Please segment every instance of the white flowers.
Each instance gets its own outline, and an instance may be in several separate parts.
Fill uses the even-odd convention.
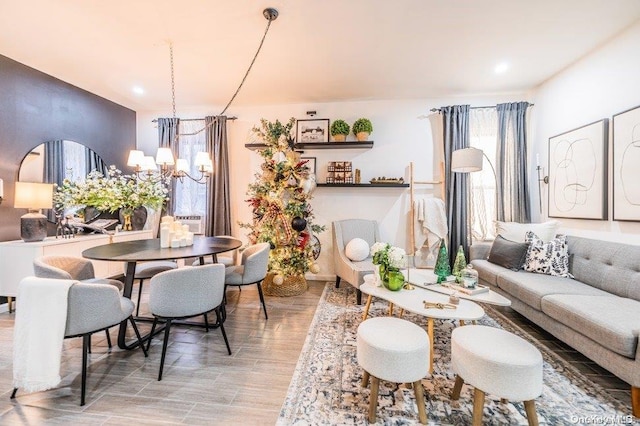
[[[397,247],[389,245],[391,244],[378,242],[372,245],[371,249],[371,253],[373,257],[373,264],[382,265],[388,270],[398,270],[406,266],[405,259],[406,254],[405,250]]]

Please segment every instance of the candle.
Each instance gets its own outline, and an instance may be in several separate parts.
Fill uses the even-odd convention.
[[[161,219],[161,223],[170,223],[174,220],[172,216],[166,215],[168,216],[163,216]]]
[[[176,248],[180,247],[180,240],[178,239],[173,239],[171,242],[171,248]]]

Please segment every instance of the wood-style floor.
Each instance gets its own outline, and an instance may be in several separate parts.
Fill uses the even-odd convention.
[[[89,369],[86,406],[80,408],[81,339],[65,340],[61,373],[63,380],[58,388],[34,394],[18,393],[17,400],[11,401],[13,314],[0,313],[0,425],[70,424],[74,425],[189,424],[275,424],[318,301],[324,287],[324,282],[310,282],[310,289],[303,295],[289,298],[267,297],[269,320],[264,319],[255,286],[244,287],[241,293],[233,287],[228,290],[228,317],[225,324],[233,354],[228,356],[219,329],[206,333],[200,328],[178,327],[173,328],[162,382],[156,382],[162,342],[156,337],[149,358],[145,359],[141,351],[108,350],[104,333],[95,334]],[[501,310],[508,316],[630,407],[629,386],[508,308]],[[115,342],[117,330],[113,328],[111,334]]]

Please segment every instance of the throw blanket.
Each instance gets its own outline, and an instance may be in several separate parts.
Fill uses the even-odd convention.
[[[438,198],[414,199],[414,233],[415,249],[419,251],[422,246],[426,245],[430,252],[438,244],[441,239],[446,238],[448,231],[447,221],[444,201]]]
[[[68,290],[77,281],[28,277],[21,281],[18,288],[13,351],[13,386],[27,392],[35,392],[42,391],[56,387],[61,380],[60,373],[61,354],[66,325]]]

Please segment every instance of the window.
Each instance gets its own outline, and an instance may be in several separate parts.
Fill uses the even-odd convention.
[[[495,230],[494,221],[496,217],[495,199],[496,189],[496,178],[493,167],[496,163],[497,125],[497,112],[495,108],[487,108],[485,109],[471,109],[470,114],[470,145],[475,148],[481,149],[487,158],[484,158],[482,172],[470,173],[470,213],[472,241],[480,241],[495,238]]]
[[[197,179],[201,174],[195,165],[195,158],[197,153],[201,151],[207,151],[206,146],[206,131],[201,131],[205,126],[204,120],[197,120],[193,121],[180,121],[180,135],[178,146],[178,157],[186,159],[189,163],[189,174]],[[176,180],[175,190],[174,215],[206,215],[207,191],[207,185],[198,183],[185,177],[182,181]]]

